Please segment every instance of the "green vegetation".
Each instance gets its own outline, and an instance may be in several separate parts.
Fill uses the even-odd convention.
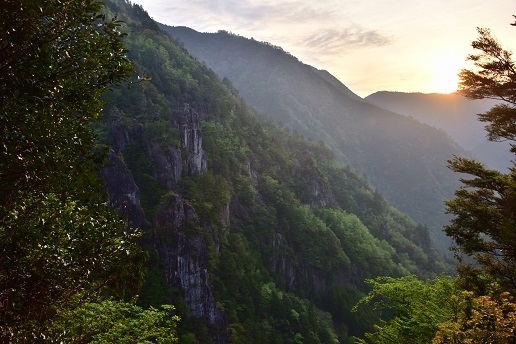
[[[514,329],[516,325],[516,303],[510,293],[502,290],[495,284],[491,286],[485,295],[475,296],[473,292],[461,290],[454,279],[443,277],[422,281],[413,276],[408,276],[398,279],[383,277],[368,281],[373,285],[372,291],[355,306],[354,310],[360,309],[364,303],[373,303],[375,310],[381,313],[381,320],[374,327],[375,331],[364,335],[366,340],[357,338],[356,343],[363,343],[382,344],[389,343],[431,343],[436,344],[459,343],[514,343]]]
[[[461,297],[461,293],[451,278],[441,277],[424,282],[413,276],[408,276],[397,279],[388,277],[381,277],[368,281],[372,286],[372,290],[355,306],[355,310],[364,303],[374,303],[375,310],[380,311],[388,321],[382,320],[379,325],[375,325],[375,332],[366,334],[367,341],[358,338],[357,343],[430,343],[441,325],[451,320]]]
[[[442,231],[442,226],[448,223],[449,218],[445,213],[443,200],[453,197],[453,191],[459,186],[458,177],[446,167],[446,161],[454,155],[468,154],[450,140],[445,133],[408,117],[399,115],[375,106],[358,97],[329,73],[304,64],[276,47],[226,32],[210,33],[201,33],[185,27],[173,27],[162,25],[163,29],[181,41],[190,53],[213,69],[219,76],[230,79],[244,100],[263,117],[271,119],[282,126],[296,130],[302,135],[316,141],[320,140],[332,150],[336,160],[365,175],[368,181],[393,205],[430,229],[431,238],[442,255],[450,255],[448,248],[451,242]]]
[[[463,296],[461,300],[453,299],[456,308],[452,319],[440,327],[432,342],[434,344],[459,343],[490,343],[511,344],[515,342],[514,330],[516,327],[516,304],[513,296],[506,292],[494,291],[493,294],[475,297],[472,292],[463,292]]]
[[[428,276],[450,270],[431,244],[428,229],[391,207],[378,191],[373,190],[364,178],[338,163],[325,143],[309,141],[294,131],[283,129],[255,115],[244,103],[228,81],[222,82],[205,66],[200,64],[173,40],[156,28],[155,24],[139,6],[109,1],[109,9],[124,21],[125,43],[129,49],[128,57],[149,81],[118,89],[106,95],[105,117],[98,131],[105,134],[105,142],[114,144],[109,133],[112,123],[120,123],[129,140],[118,148],[140,189],[142,203],[148,219],[161,224],[149,237],[155,247],[165,242],[171,251],[175,244],[170,235],[183,236],[197,245],[200,239],[208,252],[192,247],[193,260],[205,259],[211,290],[219,308],[226,314],[231,335],[228,340],[238,343],[316,343],[351,342],[351,336],[370,330],[374,317],[370,309],[364,308],[353,314],[350,310],[369,288],[363,280],[386,274],[399,277],[409,274]],[[165,299],[171,299],[181,319],[177,329],[181,343],[201,342],[210,343],[225,330],[204,319],[191,317],[184,290],[170,281],[177,278],[174,268],[158,258],[171,253],[162,248],[152,259],[152,273],[144,284],[142,304],[157,306]],[[194,118],[199,118],[199,128],[208,169],[199,173],[191,173],[187,163],[194,153],[183,139],[192,132]],[[151,147],[160,147],[162,152],[181,151],[182,178],[177,182],[163,177],[171,169],[169,160],[155,156]],[[181,227],[174,227],[182,213],[176,207],[180,199],[182,206],[193,211]],[[166,215],[172,218],[170,223],[163,222]]]
[[[411,276],[399,279],[383,278],[373,280],[373,290],[360,303],[378,300],[377,306],[382,309],[392,309],[392,314],[385,315],[373,332],[365,334],[368,341],[359,340],[359,343],[389,343],[393,342],[442,344],[449,343],[515,343],[516,313],[516,268],[515,259],[516,243],[514,234],[516,207],[516,161],[507,173],[485,168],[482,164],[470,159],[458,157],[449,162],[451,170],[472,176],[462,178],[463,187],[457,190],[454,199],[446,202],[448,211],[455,216],[444,231],[455,241],[454,249],[459,262],[457,281],[440,278],[423,282]],[[470,55],[469,59],[474,63],[475,69],[461,71],[460,92],[471,99],[493,98],[507,103],[495,106],[487,112],[479,115],[481,121],[487,123],[486,128],[490,141],[511,141],[511,152],[516,153],[514,142],[516,138],[516,129],[514,120],[516,97],[514,62],[510,53],[503,49],[488,29],[478,29],[480,37],[471,44],[480,53]]]
[[[109,1],[105,10],[98,1],[48,1],[38,7],[31,2],[8,2],[9,16],[0,18],[0,126],[3,132],[0,158],[0,339],[11,342],[46,341],[112,343],[353,343],[353,336],[362,336],[375,343],[482,341],[512,343],[511,330],[515,326],[513,236],[514,170],[505,175],[460,158],[451,163],[454,169],[477,176],[447,204],[456,219],[446,230],[456,240],[457,248],[477,260],[477,268],[462,265],[457,285],[449,278],[434,276],[450,270],[431,243],[428,229],[392,207],[365,179],[337,162],[324,142],[315,143],[258,117],[247,108],[228,80],[221,81],[158,28],[141,7],[117,0]],[[91,126],[128,166],[141,193],[141,203],[148,221],[143,237],[106,206],[106,196],[97,174],[107,149],[98,147]],[[499,107],[482,117],[491,124],[490,132],[494,139],[513,139],[511,107]],[[129,59],[144,80],[103,92],[126,79],[132,70]],[[150,250],[147,273],[144,273],[144,254],[137,243]],[[386,312],[378,317],[367,303],[376,302]],[[182,288],[181,278],[188,278],[194,297]],[[205,158],[208,167],[191,168]],[[103,120],[95,123],[105,100]],[[105,19],[115,15],[125,23]]]
[[[57,317],[50,326],[51,332],[46,334],[45,339],[52,342],[83,343],[150,343],[169,344],[178,342],[175,333],[176,325],[179,320],[178,316],[170,316],[170,313],[174,310],[172,306],[165,306],[160,310],[152,308],[146,310],[131,303],[126,302],[106,300],[98,303],[85,303],[73,309],[60,310]]]
[[[72,341],[100,341],[123,342],[130,335],[128,329],[136,324],[145,325],[147,335],[142,337],[155,342],[162,333],[172,339],[174,329],[164,320],[168,315],[136,308],[129,302],[120,301],[106,302],[105,298],[128,299],[139,289],[143,273],[143,252],[136,243],[140,231],[130,229],[105,203],[107,199],[103,186],[97,175],[106,151],[97,147],[89,124],[98,119],[102,108],[100,95],[129,76],[132,70],[121,40],[120,23],[102,14],[103,4],[98,1],[7,1],[2,2],[2,15],[0,19],[0,129],[2,133],[0,151],[0,296],[2,306],[0,317],[0,341],[14,343],[68,338]],[[130,312],[102,323],[102,316],[123,310]],[[71,321],[75,327],[68,326]]]
[[[514,232],[516,225],[516,162],[512,160],[512,166],[506,174],[485,168],[482,164],[469,159],[457,158],[450,162],[450,168],[456,172],[470,174],[471,179],[462,178],[463,187],[456,191],[455,199],[447,202],[448,211],[455,216],[450,225],[445,227],[445,232],[454,240],[459,258],[464,254],[471,257],[479,264],[479,268],[467,263],[460,270],[467,287],[481,293],[483,288],[481,281],[487,280],[481,276],[488,276],[514,295],[516,291],[516,263],[515,259],[516,239]],[[511,152],[516,154],[516,149],[513,143],[516,139],[515,113],[516,97],[514,62],[509,52],[505,51],[487,29],[479,29],[480,37],[471,44],[480,53],[470,55],[469,59],[474,62],[475,70],[463,70],[460,75],[460,91],[466,96],[474,99],[483,98],[491,98],[501,100],[505,104],[497,105],[487,112],[479,115],[479,120],[486,123],[488,138],[493,141],[511,141]]]

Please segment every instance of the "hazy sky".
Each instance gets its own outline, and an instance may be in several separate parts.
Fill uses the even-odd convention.
[[[174,26],[187,26],[201,32],[213,32],[223,29],[242,36],[278,45],[305,63],[330,72],[361,97],[380,90],[412,92],[451,92],[456,83],[458,70],[467,66],[465,60],[468,54],[473,52],[470,44],[477,36],[476,27],[489,28],[507,50],[516,51],[516,27],[510,26],[516,14],[516,0],[318,0],[152,0],[132,0],[132,2],[141,4],[156,21]]]

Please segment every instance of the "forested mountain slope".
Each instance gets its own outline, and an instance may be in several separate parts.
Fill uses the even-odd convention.
[[[355,170],[366,175],[368,181],[399,209],[431,228],[432,235],[443,252],[447,252],[448,242],[441,231],[443,225],[447,223],[443,204],[443,200],[451,198],[458,184],[456,176],[446,168],[448,159],[455,155],[466,155],[465,151],[449,139],[445,133],[415,120],[380,108],[364,101],[328,73],[306,65],[277,47],[255,41],[221,31],[217,33],[199,33],[188,28],[163,26],[165,30],[182,42],[187,50],[212,69],[222,78],[227,78],[233,83],[247,103],[259,112],[281,124],[317,141],[321,140],[330,147],[338,160],[350,166]]]
[[[375,92],[364,99],[369,102],[388,110],[411,117],[423,122],[444,130],[450,137],[470,152],[478,159],[491,168],[506,170],[511,159],[508,142],[505,148],[499,143],[495,143],[487,140],[484,124],[478,120],[477,114],[486,112],[499,101],[487,99],[477,100],[471,100],[457,94],[435,94],[388,92]]]
[[[382,275],[399,276],[409,274],[428,276],[449,269],[431,243],[427,228],[390,206],[378,191],[372,190],[366,180],[338,162],[325,145],[307,140],[294,131],[281,128],[259,117],[249,109],[229,82],[224,83],[209,69],[163,32],[141,7],[116,0],[108,0],[107,4],[112,14],[125,22],[125,41],[129,58],[144,81],[135,81],[130,88],[120,87],[107,94],[103,121],[96,128],[100,138],[111,147],[110,161],[103,172],[112,204],[134,225],[146,230],[142,243],[152,256],[140,301],[143,306],[173,303],[181,317],[179,332],[181,343],[332,343],[346,343],[352,334],[360,334],[370,326],[371,315],[364,310],[352,314],[351,309],[365,289],[364,279]],[[423,134],[413,133],[421,140],[426,140]]]

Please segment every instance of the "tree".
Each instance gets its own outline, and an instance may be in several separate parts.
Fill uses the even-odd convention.
[[[507,173],[489,169],[473,159],[457,157],[449,162],[449,166],[453,171],[470,175],[461,179],[463,185],[455,194],[455,199],[446,202],[448,212],[454,215],[450,225],[445,227],[445,233],[454,240],[456,253],[461,262],[459,269],[459,283],[466,291],[454,288],[451,280],[422,282],[412,277],[393,279],[383,277],[373,281],[373,289],[361,302],[369,302],[379,297],[380,301],[376,305],[382,309],[391,309],[393,313],[392,319],[375,326],[375,332],[365,335],[372,343],[412,342],[441,344],[448,343],[515,343],[516,305],[513,300],[516,290],[516,170],[515,161]],[[474,65],[474,69],[460,71],[460,92],[465,96],[472,99],[492,98],[504,103],[495,106],[487,112],[479,115],[479,120],[486,123],[487,137],[493,141],[516,141],[516,69],[510,52],[504,50],[487,29],[478,29],[480,37],[471,44],[480,53],[467,56]],[[474,265],[461,258],[464,254],[474,259]],[[516,153],[516,145],[512,144],[511,152]]]
[[[364,344],[369,343],[379,344],[390,343],[430,343],[440,326],[451,320],[455,312],[456,300],[460,299],[461,292],[455,285],[454,280],[446,277],[439,277],[432,280],[422,281],[413,276],[406,276],[401,278],[381,277],[367,281],[374,287],[354,308],[354,312],[362,303],[373,303],[375,309],[384,313],[382,318],[387,320],[380,320],[379,324],[374,326],[375,332],[365,334],[367,341],[357,338],[355,342]]]
[[[159,343],[168,344],[177,343],[176,328],[179,317],[169,315],[175,309],[171,306],[163,306],[161,310],[152,308],[145,310],[138,306],[127,302],[108,300],[97,303],[87,303],[75,308],[62,310],[51,325],[52,331],[46,334],[46,339],[53,342],[80,343],[125,343],[129,344],[136,343]]]
[[[454,240],[457,255],[462,262],[459,272],[467,289],[476,291],[479,295],[485,295],[486,288],[493,279],[499,282],[504,289],[516,294],[516,167],[514,163],[507,173],[489,169],[474,160],[456,157],[449,165],[453,171],[468,174],[473,177],[461,179],[463,185],[455,194],[455,199],[446,202],[448,212],[454,215],[450,225],[445,227],[445,233]],[[479,115],[479,120],[487,123],[486,128],[490,141],[514,141],[516,137],[516,68],[510,52],[504,50],[488,29],[478,29],[480,37],[471,44],[479,53],[467,56],[473,62],[474,68],[470,70],[462,70],[460,74],[460,92],[467,97],[473,99],[492,98],[504,102],[485,113]],[[476,261],[475,265],[469,264],[460,257],[464,254],[471,257]],[[511,152],[516,153],[516,146],[512,144]]]
[[[128,77],[132,70],[121,41],[120,23],[101,14],[103,4],[96,0],[53,0],[43,1],[21,0],[5,0],[0,7],[0,255],[0,300],[4,306],[0,315],[0,338],[21,341],[43,331],[46,324],[62,306],[71,307],[70,302],[95,301],[108,293],[121,292],[130,285],[137,287],[141,274],[141,252],[134,240],[138,233],[130,229],[105,204],[106,196],[97,172],[104,155],[102,150],[94,149],[95,139],[89,125],[99,117],[102,106],[99,96],[111,86]]]
[[[479,120],[483,122],[490,123],[486,127],[489,139],[493,141],[504,141],[506,140],[515,141],[516,137],[516,71],[515,64],[512,58],[512,53],[503,49],[499,42],[492,36],[489,29],[478,28],[479,38],[472,42],[472,47],[480,51],[478,54],[470,54],[467,59],[474,63],[475,69],[471,70],[463,69],[459,75],[460,80],[459,89],[461,94],[471,99],[483,99],[485,98],[499,100],[504,102],[504,104],[497,105],[487,112],[483,114],[479,114]]]
[[[515,331],[516,325],[516,304],[513,297],[507,292],[497,293],[490,295],[475,297],[473,293],[465,291],[462,298],[457,303],[457,311],[451,321],[441,325],[432,342],[433,344],[466,343],[501,344],[512,344],[516,343]]]

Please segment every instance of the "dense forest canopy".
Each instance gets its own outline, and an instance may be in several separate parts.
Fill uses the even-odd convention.
[[[514,323],[513,270],[511,231],[515,226],[506,215],[513,211],[514,171],[505,174],[487,170],[474,162],[458,159],[451,163],[453,168],[479,177],[465,184],[481,190],[461,189],[447,207],[457,217],[446,230],[456,241],[458,250],[475,257],[481,266],[460,268],[459,282],[436,274],[451,273],[451,265],[435,250],[428,229],[394,208],[366,179],[339,163],[325,143],[311,141],[293,130],[277,126],[248,108],[231,81],[219,77],[160,29],[141,7],[122,0],[96,1],[55,0],[36,5],[30,1],[6,1],[2,6],[0,41],[0,127],[3,133],[0,151],[0,336],[2,341],[199,343],[353,343],[358,336],[379,344],[387,339],[445,343],[451,338],[486,338],[492,333],[505,344],[512,340],[507,329]],[[494,138],[511,138],[509,107],[500,107],[485,115]],[[480,221],[466,222],[481,209],[504,221],[486,233]],[[376,314],[370,304],[378,301],[386,317]],[[496,321],[482,319],[483,312],[497,316]],[[478,195],[491,198],[487,204],[478,202]],[[509,253],[498,259],[499,249]],[[472,320],[484,327],[471,327]],[[471,233],[480,234],[468,242]],[[464,80],[476,80],[473,74]]]
[[[392,311],[394,316],[375,325],[375,331],[366,334],[367,342],[374,343],[399,342],[422,342],[438,344],[453,343],[516,343],[516,324],[515,282],[516,274],[515,256],[516,248],[515,234],[516,194],[516,161],[505,173],[487,168],[477,161],[461,157],[456,157],[448,163],[452,170],[463,174],[462,187],[455,192],[455,198],[446,202],[448,211],[454,216],[451,223],[443,229],[454,241],[454,250],[460,263],[457,270],[458,274],[456,281],[447,281],[439,278],[425,282],[410,278],[393,279],[381,278],[371,281],[373,289],[361,302],[376,302],[378,308]],[[509,141],[512,154],[516,152],[514,142],[516,130],[515,101],[516,90],[514,82],[516,76],[511,53],[503,49],[500,43],[493,37],[488,29],[478,29],[479,37],[471,45],[477,51],[467,58],[473,62],[473,68],[463,70],[460,74],[460,93],[472,99],[493,99],[504,102],[494,106],[488,111],[478,115],[492,141]],[[431,301],[423,295],[433,295]]]
[[[376,106],[359,97],[328,72],[306,65],[273,46],[225,32],[203,33],[187,28],[162,25],[164,30],[182,42],[188,51],[215,71],[220,77],[229,79],[248,104],[262,115],[315,141],[322,141],[331,149],[337,160],[363,175],[394,206],[428,227],[434,243],[443,255],[450,255],[448,248],[451,242],[442,231],[442,226],[448,223],[449,218],[445,213],[443,201],[453,197],[453,192],[459,185],[458,176],[447,168],[446,161],[454,155],[466,156],[467,152],[450,139],[445,132],[408,117]]]
[[[62,325],[87,310],[81,321],[121,308],[134,306],[124,303],[124,297],[130,297],[139,289],[143,272],[143,253],[135,241],[140,232],[129,228],[106,204],[104,186],[97,175],[103,156],[89,125],[99,117],[103,105],[99,96],[112,86],[129,77],[132,69],[122,42],[119,21],[108,19],[102,12],[103,4],[98,1],[47,1],[40,3],[29,1],[3,1],[0,23],[0,130],[2,134],[0,153],[0,297],[3,306],[0,316],[0,336],[3,342],[26,342],[34,340],[64,340],[95,339],[99,330],[112,339],[128,334],[130,322],[144,311],[135,305],[129,314],[121,313],[116,321],[89,326],[86,321],[80,329]],[[166,322],[161,333],[164,338],[173,338],[173,322],[168,323],[169,314],[150,311],[145,315],[153,321],[148,324],[150,332]],[[126,325],[126,330],[111,332],[110,325]],[[149,332],[134,338],[144,339],[153,335]],[[110,304],[103,301],[110,297],[115,298]]]

